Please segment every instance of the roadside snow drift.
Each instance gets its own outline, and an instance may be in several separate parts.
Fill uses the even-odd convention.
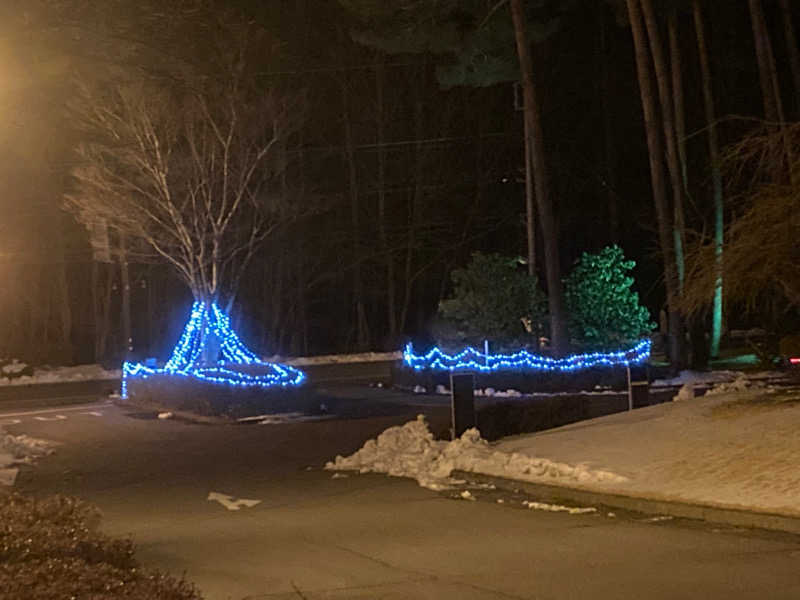
[[[387,429],[376,438],[366,442],[362,448],[349,457],[337,456],[335,460],[326,464],[326,469],[385,473],[392,476],[414,478],[421,486],[435,490],[445,489],[459,482],[450,477],[452,471],[457,470],[480,473],[536,482],[550,482],[559,481],[566,484],[577,482],[624,482],[625,478],[606,470],[593,470],[582,464],[572,465],[515,453],[507,453],[493,450],[475,428],[468,430],[460,438],[449,442],[435,440],[422,414],[414,421]]]

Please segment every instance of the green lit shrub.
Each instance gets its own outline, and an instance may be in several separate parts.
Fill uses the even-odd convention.
[[[597,253],[584,253],[578,261],[566,281],[565,292],[567,307],[570,317],[570,333],[574,343],[581,347],[589,349],[614,349],[647,335],[655,326],[651,321],[647,308],[639,304],[639,295],[630,288],[634,282],[628,272],[636,265],[633,260],[625,260],[622,250],[617,246],[609,246]]]

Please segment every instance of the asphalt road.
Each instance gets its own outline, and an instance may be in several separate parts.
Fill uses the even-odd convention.
[[[16,487],[35,494],[64,493],[80,496],[98,505],[104,513],[103,528],[111,534],[133,536],[143,563],[195,580],[208,599],[476,599],[526,598],[537,599],[795,599],[800,598],[800,538],[778,534],[737,530],[678,520],[655,520],[636,514],[563,515],[524,509],[517,495],[477,489],[471,491],[478,501],[456,500],[418,487],[415,482],[373,474],[336,477],[320,468],[330,457],[351,452],[388,426],[426,411],[435,427],[446,427],[447,411],[444,407],[401,406],[396,402],[388,409],[363,412],[380,416],[276,425],[211,426],[152,419],[106,403],[0,415],[6,429],[60,442],[56,453],[20,473]],[[258,504],[236,503],[238,499],[259,500]]]

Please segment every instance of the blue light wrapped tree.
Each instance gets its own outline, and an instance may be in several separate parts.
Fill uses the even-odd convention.
[[[185,327],[183,333],[170,358],[163,368],[151,368],[138,363],[125,362],[123,366],[122,397],[127,399],[129,379],[138,377],[145,379],[158,375],[174,376],[194,379],[201,382],[253,388],[268,388],[297,386],[303,383],[305,376],[301,371],[290,366],[262,361],[243,344],[231,327],[229,318],[213,301],[210,305],[195,300],[190,318]]]
[[[223,302],[229,307],[250,261],[265,238],[303,210],[299,203],[289,202],[281,176],[287,162],[285,141],[301,121],[297,103],[284,88],[265,84],[255,73],[274,47],[267,34],[243,36],[223,33],[209,41],[207,60],[216,77],[210,78],[178,68],[171,78],[141,80],[94,90],[87,87],[75,104],[78,118],[88,134],[77,150],[81,160],[73,170],[74,184],[66,204],[86,225],[100,224],[142,249],[147,248],[170,265],[188,286],[195,300],[189,320],[172,355],[162,369],[126,362],[123,367],[122,396],[131,395],[131,384],[156,401],[171,395],[176,402],[192,395],[201,395],[217,413],[226,411],[222,399],[233,390],[246,390],[235,399],[237,403],[267,389],[280,390],[301,385],[305,375],[290,367],[261,361],[233,332]]]

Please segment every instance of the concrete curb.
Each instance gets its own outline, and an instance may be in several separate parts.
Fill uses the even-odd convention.
[[[780,531],[800,535],[800,518],[780,514],[719,507],[703,504],[689,503],[612,493],[608,493],[529,482],[463,471],[453,471],[452,476],[459,479],[465,479],[494,484],[498,489],[521,490],[544,502],[559,504],[573,504],[583,506],[594,506],[599,505],[648,514],[665,515],[739,527]]]

